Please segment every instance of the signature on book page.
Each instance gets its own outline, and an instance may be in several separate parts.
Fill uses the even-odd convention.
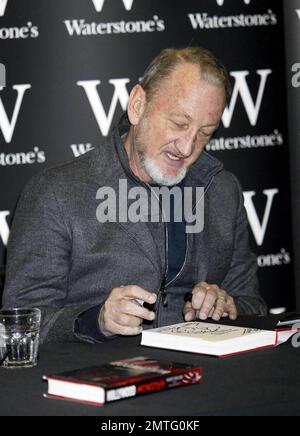
[[[252,333],[256,331],[255,329],[246,328],[242,329],[240,327],[237,331],[237,328],[228,326],[212,325],[207,325],[207,323],[204,327],[202,323],[197,323],[193,322],[191,323],[181,324],[177,326],[172,326],[162,330],[162,331],[166,333],[183,334],[196,334],[217,336],[226,335],[233,333],[237,333],[238,332],[241,336]]]

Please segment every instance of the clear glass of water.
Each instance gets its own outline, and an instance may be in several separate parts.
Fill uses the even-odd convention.
[[[40,326],[41,320],[41,311],[35,308],[33,309],[22,309],[0,310],[0,353],[4,359],[1,365],[6,368],[29,368],[37,365]]]

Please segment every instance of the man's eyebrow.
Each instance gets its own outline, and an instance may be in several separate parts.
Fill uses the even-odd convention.
[[[178,117],[182,117],[186,119],[187,121],[191,122],[193,120],[191,116],[186,113],[182,112],[172,112],[171,111],[170,116]],[[203,126],[201,127],[204,128],[208,128],[212,127],[216,129],[218,129],[220,126],[220,121],[219,123],[211,124]]]
[[[173,112],[169,115],[177,117],[181,117],[186,118],[188,121],[192,121],[192,117],[187,114],[183,112],[181,113]]]

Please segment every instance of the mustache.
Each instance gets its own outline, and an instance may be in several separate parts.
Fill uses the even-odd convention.
[[[193,149],[190,153],[186,154],[182,153],[181,151],[176,148],[174,149],[169,148],[164,151],[166,153],[168,153],[180,159],[187,159],[191,157],[193,153]]]

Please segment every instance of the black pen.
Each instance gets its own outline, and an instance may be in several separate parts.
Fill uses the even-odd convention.
[[[143,307],[151,311],[154,311],[155,309],[156,303],[152,304],[142,301],[144,300],[139,299],[135,299],[136,302]],[[187,302],[191,302],[193,297],[193,293],[191,292],[189,292],[185,294],[184,301]]]
[[[140,299],[135,299],[136,302],[141,306],[149,310],[149,311],[153,311],[154,313],[155,309],[156,303],[151,304],[144,301]]]

